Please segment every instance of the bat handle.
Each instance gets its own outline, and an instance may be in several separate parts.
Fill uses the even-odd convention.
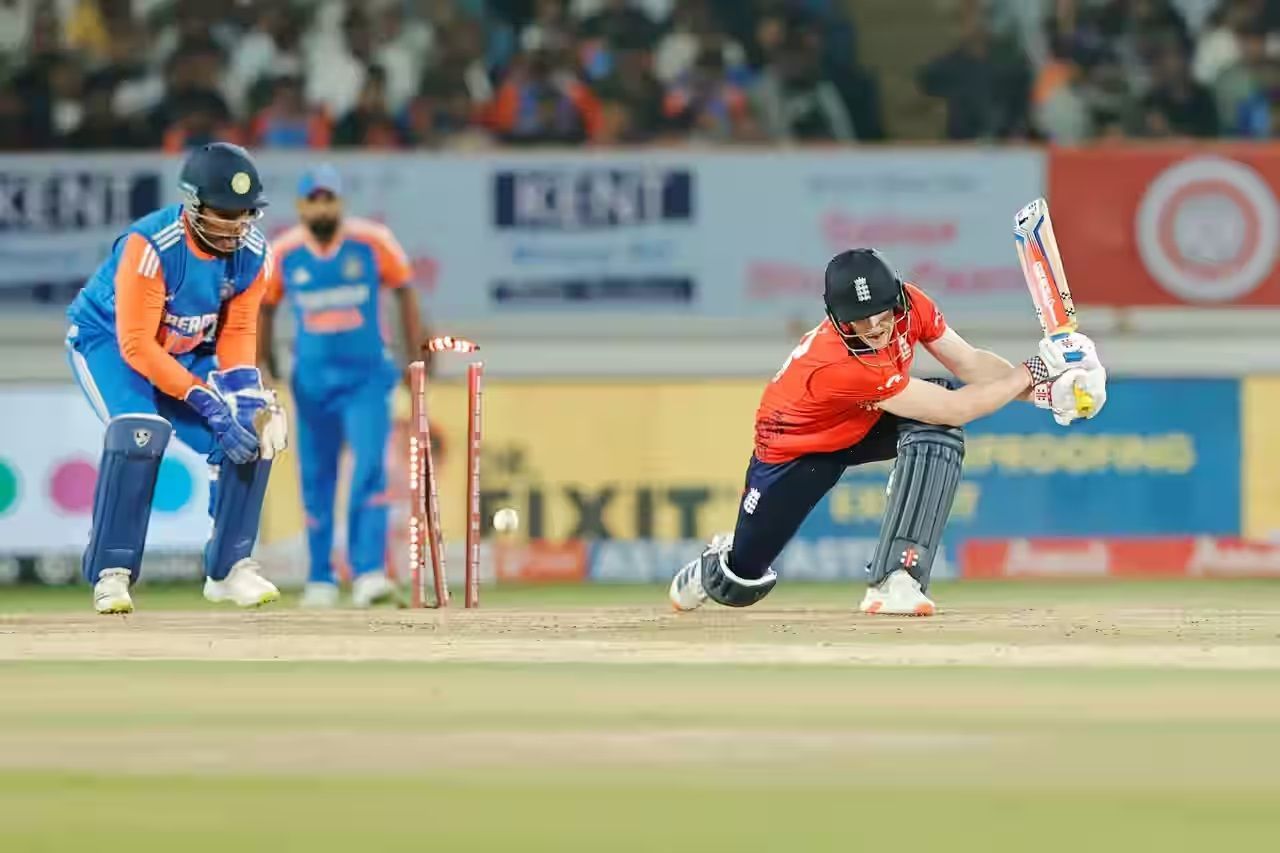
[[[1077,414],[1083,417],[1089,417],[1094,412],[1094,401],[1092,396],[1082,385],[1078,380],[1073,386],[1073,392],[1075,401],[1075,405]]]

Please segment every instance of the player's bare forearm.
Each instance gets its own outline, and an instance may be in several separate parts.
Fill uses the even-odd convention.
[[[1024,365],[1006,368],[998,378],[967,385],[957,390],[949,390],[929,382],[911,380],[900,393],[878,404],[879,408],[897,415],[931,424],[961,426],[992,413],[1029,392],[1032,384],[1031,374]]]
[[[406,364],[427,357],[420,350],[424,340],[424,333],[419,304],[416,292],[411,285],[406,284],[395,290],[401,323]]]
[[[978,384],[1004,378],[1015,366],[999,355],[987,350],[975,349],[969,362],[963,374],[957,373],[957,377],[966,384]],[[1032,400],[1032,392],[1030,388],[1017,399],[1028,401]]]
[[[925,344],[926,349],[953,374],[966,384],[979,384],[1004,378],[1014,366],[994,352],[975,348],[949,327],[940,339]],[[1029,390],[1018,399],[1031,400],[1031,394]]]
[[[274,337],[274,324],[276,312],[276,305],[264,303],[261,308],[257,332],[258,354],[258,361],[259,367],[267,381],[274,382],[279,379],[278,364],[275,356]]]

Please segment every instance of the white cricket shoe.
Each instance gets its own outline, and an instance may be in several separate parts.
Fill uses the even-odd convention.
[[[698,609],[709,597],[702,583],[702,562],[707,555],[714,552],[721,555],[732,549],[733,534],[716,534],[701,555],[680,569],[675,575],[669,588],[669,599],[675,611],[684,612]]]
[[[397,595],[397,588],[390,578],[382,571],[372,571],[358,575],[355,579],[352,586],[352,602],[354,607],[362,609],[395,599]]]
[[[133,603],[129,592],[130,580],[130,570],[123,568],[113,568],[101,571],[93,589],[94,607],[99,614],[124,614],[133,612]]]
[[[918,581],[902,568],[891,573],[879,586],[872,586],[868,588],[860,607],[861,612],[871,614],[917,616],[933,616],[936,611],[936,606],[923,592]]]
[[[308,582],[305,587],[299,603],[300,607],[306,609],[333,609],[337,607],[339,602],[339,588],[336,583],[326,582]]]
[[[259,564],[251,558],[244,558],[235,563],[224,580],[219,581],[206,577],[203,594],[207,601],[218,603],[230,601],[242,607],[256,607],[278,600],[280,596],[278,589],[272,583],[261,576]]]

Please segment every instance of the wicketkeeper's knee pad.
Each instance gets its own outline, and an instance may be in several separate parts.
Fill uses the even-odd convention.
[[[944,527],[949,517],[960,480],[965,446],[961,428],[907,422],[900,425],[897,459],[889,480],[887,505],[875,554],[869,567],[870,582],[877,585],[896,569],[905,569],[926,588]]]
[[[759,579],[743,579],[734,574],[728,566],[728,556],[731,549],[732,537],[725,539],[723,546],[709,548],[702,556],[702,584],[709,597],[720,604],[733,607],[744,607],[752,605],[765,597],[777,583],[777,574],[770,568]]]

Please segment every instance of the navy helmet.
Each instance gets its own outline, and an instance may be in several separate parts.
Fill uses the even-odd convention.
[[[224,211],[259,210],[267,205],[259,172],[248,152],[240,146],[224,142],[217,142],[204,145],[194,150],[183,165],[180,176],[180,187],[187,196],[201,205]]]
[[[254,220],[260,217],[267,204],[259,172],[248,152],[240,146],[223,142],[215,142],[198,147],[188,157],[181,170],[179,184],[183,194],[186,217],[193,231],[208,248],[223,254],[230,254],[244,244]],[[240,214],[236,219],[226,219],[230,215]],[[210,215],[210,209],[217,211],[219,215]]]
[[[909,315],[909,306],[902,279],[887,259],[878,250],[867,248],[845,250],[831,259],[825,271],[824,298],[827,315],[853,354],[865,353],[869,348],[852,329],[853,322],[867,319],[890,310],[895,311],[895,327]]]

